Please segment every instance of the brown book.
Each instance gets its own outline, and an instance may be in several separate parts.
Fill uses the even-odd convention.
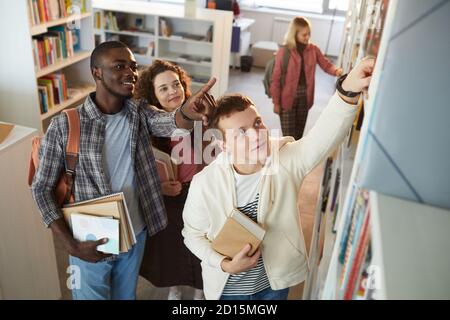
[[[0,123],[0,144],[5,140],[14,127],[14,125],[6,123]]]
[[[176,181],[178,178],[177,166],[176,161],[172,159],[170,155],[160,150],[155,147],[152,147],[156,163],[157,169],[161,182],[172,181]]]
[[[253,255],[260,245],[265,234],[265,230],[258,224],[237,209],[234,209],[230,216],[227,219],[224,225],[217,236],[212,242],[212,248],[219,253],[232,258],[240,251],[243,249],[246,244],[251,244],[251,249],[248,255]]]

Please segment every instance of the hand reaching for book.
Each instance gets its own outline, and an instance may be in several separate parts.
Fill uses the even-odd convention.
[[[182,189],[182,186],[180,182],[178,181],[165,181],[167,182],[162,182],[161,185],[162,194],[166,196],[170,196],[174,197],[180,194]]]
[[[375,63],[375,58],[367,57],[362,59],[360,63],[353,68],[345,79],[342,84],[342,88],[346,91],[359,93],[367,90],[371,80],[374,67]],[[340,94],[341,98],[347,102],[353,104],[357,103],[359,97],[351,98],[346,97]]]
[[[241,272],[249,270],[257,266],[258,260],[261,255],[261,249],[259,248],[252,256],[248,256],[248,254],[251,250],[251,245],[247,244],[241,251],[234,256],[231,260],[227,258],[222,261],[221,265],[222,271],[232,274],[237,274]]]

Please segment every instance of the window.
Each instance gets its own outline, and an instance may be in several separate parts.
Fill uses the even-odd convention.
[[[329,0],[328,8],[329,10],[333,10],[335,9],[339,11],[347,11],[349,7],[349,0]]]
[[[318,13],[323,13],[323,0],[240,0],[239,2],[241,6],[254,7],[266,7],[271,8],[293,10],[300,11],[304,11]]]
[[[240,7],[264,7],[277,9],[281,9],[306,12],[331,14],[336,10],[338,15],[343,15],[348,8],[350,0],[239,0]],[[185,0],[142,0],[145,1],[156,2],[175,3],[184,4]]]
[[[158,2],[171,3],[175,3],[184,4],[185,1],[183,0],[147,0],[145,1],[154,2]]]

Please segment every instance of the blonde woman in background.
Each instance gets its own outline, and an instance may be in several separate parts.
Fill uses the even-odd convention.
[[[310,42],[311,32],[311,25],[309,21],[302,17],[296,17],[291,22],[287,31],[283,45],[277,52],[275,62],[270,90],[274,106],[274,112],[279,115],[283,136],[292,136],[297,140],[302,137],[309,110],[314,103],[315,78],[316,66],[317,64],[327,73],[333,76],[338,76],[342,75],[342,69],[337,67],[325,57],[317,46]],[[289,57],[285,74],[283,74],[283,69],[282,65],[286,50],[289,50]],[[281,80],[283,76],[285,86],[281,86]]]

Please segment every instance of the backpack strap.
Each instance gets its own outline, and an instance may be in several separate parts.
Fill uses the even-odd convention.
[[[66,192],[64,200],[64,203],[73,202],[72,190],[73,192],[73,182],[75,178],[75,173],[76,165],[78,161],[78,157],[80,140],[80,121],[77,109],[73,108],[71,109],[67,109],[62,112],[67,116],[69,125],[68,130],[68,137],[66,149],[65,160],[65,168]]]
[[[284,49],[284,53],[282,63],[282,74],[280,78],[281,89],[282,88],[283,88],[285,84],[285,80],[288,64],[290,56],[290,50],[287,46],[283,46],[285,50]]]

